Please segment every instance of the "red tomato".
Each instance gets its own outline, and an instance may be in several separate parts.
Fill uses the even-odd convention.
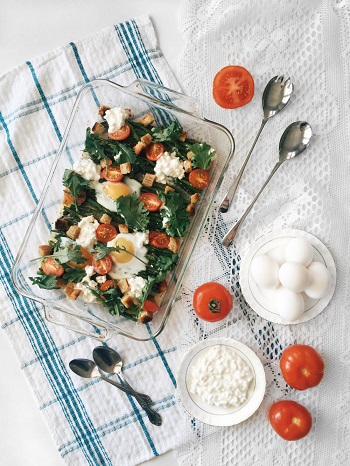
[[[112,258],[108,255],[103,258],[95,261],[95,260],[92,261],[92,265],[97,273],[101,275],[105,275],[109,273],[112,269],[113,267],[113,263]]]
[[[114,280],[110,279],[111,280],[106,280],[102,285],[101,283],[100,289],[101,291],[105,291],[111,288],[115,288],[116,286],[116,284]]]
[[[284,379],[289,385],[298,390],[304,390],[318,385],[323,378],[324,370],[324,363],[318,352],[310,346],[296,344],[285,349],[280,360],[280,366]]]
[[[213,85],[213,96],[216,103],[223,108],[234,109],[245,105],[252,100],[254,93],[254,80],[250,73],[244,68],[240,66],[226,66],[218,72],[214,78]]]
[[[169,244],[170,240],[170,238],[166,233],[154,231],[149,231],[149,244],[152,246],[159,248],[167,248]]]
[[[161,200],[159,199],[158,195],[154,193],[146,192],[147,193],[142,193],[140,196],[140,201],[144,203],[144,206],[148,211],[153,212],[158,211],[162,205],[163,204]]]
[[[196,314],[205,321],[214,322],[224,319],[229,313],[232,308],[233,302],[232,296],[224,286],[215,282],[207,282],[196,289],[193,296],[193,307]]]
[[[48,257],[42,266],[43,271],[46,275],[59,277],[63,275],[64,274],[64,270],[63,266],[58,263],[53,257]]]
[[[153,300],[151,299],[146,299],[143,306],[143,310],[153,313],[155,313],[159,308],[158,304]]]
[[[306,436],[309,432],[312,426],[312,418],[310,412],[303,406],[293,401],[282,400],[275,403],[271,406],[269,413],[269,419],[272,427],[283,439],[292,441],[300,439]]]
[[[85,262],[82,263],[68,262],[68,265],[72,267],[82,269],[89,265],[91,265],[93,259],[91,253],[86,249],[82,247],[80,248],[80,252],[85,260],[86,258]]]
[[[129,126],[126,124],[124,124],[120,129],[113,133],[108,133],[108,136],[112,139],[117,140],[119,141],[124,140],[129,136],[131,131]]]
[[[197,189],[202,190],[206,188],[208,184],[210,179],[210,175],[208,171],[198,168],[196,168],[189,173],[189,181],[191,185]]]
[[[164,152],[164,146],[163,144],[159,142],[154,142],[156,143],[151,143],[147,146],[146,151],[146,155],[147,159],[151,161],[155,161],[160,158],[160,157]]]
[[[98,241],[104,242],[106,243],[114,239],[117,235],[118,234],[116,229],[113,225],[107,224],[101,224],[97,227],[96,232],[96,237]]]
[[[64,205],[68,207],[74,202],[74,196],[71,195],[68,188],[67,187],[64,191],[64,195],[63,200]],[[82,204],[86,199],[86,192],[84,191],[80,191],[78,195],[80,196],[76,199],[77,204]]]
[[[111,167],[104,168],[101,172],[101,173],[100,177],[106,179],[107,181],[114,182],[120,182],[123,178],[123,174],[122,174],[119,166],[109,166]]]

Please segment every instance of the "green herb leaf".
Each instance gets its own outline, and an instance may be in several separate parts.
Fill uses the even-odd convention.
[[[129,228],[134,230],[145,231],[147,228],[149,217],[149,212],[144,208],[144,204],[140,202],[140,201],[136,193],[133,193],[126,196],[122,196],[118,197],[116,201],[116,205],[117,213],[121,215],[124,219]]]
[[[75,246],[71,246],[65,247],[54,252],[53,255],[54,259],[58,261],[62,264],[69,262],[73,262],[79,264],[86,262],[86,258],[84,258],[81,252],[81,247],[77,244],[73,245]]]
[[[93,255],[95,260],[100,260],[102,259],[111,253],[111,252],[116,251],[117,248],[113,247],[108,247],[106,244],[102,243],[97,243],[94,247],[94,251],[97,253]]]
[[[152,133],[153,139],[154,141],[163,142],[173,142],[178,140],[183,130],[181,126],[177,120],[174,120],[171,124],[170,126],[163,128],[165,127],[156,127],[152,128]]]
[[[188,212],[186,212],[187,203],[183,196],[176,192],[170,192],[166,194],[164,193],[159,193],[159,197],[163,202],[163,207],[160,211],[161,216],[163,217],[163,221],[166,225],[166,233],[171,236],[176,236],[181,237],[185,235],[190,223],[190,217]]]
[[[56,284],[56,279],[57,277],[55,275],[49,276],[45,274],[42,270],[38,270],[37,275],[36,277],[30,277],[28,278],[32,281],[33,285],[38,285],[40,288],[50,290],[55,289],[59,289],[59,288]]]
[[[76,207],[77,208],[76,200],[79,196],[80,192],[90,188],[90,181],[86,180],[81,176],[76,173],[72,170],[66,169],[63,176],[63,185],[69,190],[69,194],[73,196]]]
[[[194,155],[191,160],[192,164],[194,168],[200,168],[204,170],[208,169],[214,156],[216,152],[211,148],[211,146],[206,143],[200,143],[196,142],[196,143],[190,146],[190,150],[194,153]]]
[[[91,132],[90,128],[88,128],[86,134],[85,146],[84,151],[88,152],[91,158],[95,163],[99,163],[103,159],[109,158],[116,161],[117,165],[118,164],[129,162],[133,163],[136,159],[136,155],[132,148],[128,145],[112,139],[106,139],[102,138],[96,133]]]
[[[68,281],[76,282],[77,283],[83,280],[83,279],[86,275],[85,269],[81,269],[68,266],[65,270],[65,272],[62,277],[64,279]]]

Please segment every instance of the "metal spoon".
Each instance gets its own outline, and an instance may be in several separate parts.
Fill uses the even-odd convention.
[[[241,168],[234,182],[220,205],[220,212],[224,213],[228,211],[243,173],[261,133],[267,122],[271,118],[283,109],[289,102],[293,92],[294,86],[289,77],[285,82],[284,79],[284,75],[280,76],[276,76],[269,81],[263,93],[262,100],[262,104],[264,115],[260,128]]]
[[[241,217],[223,239],[222,243],[225,247],[229,247],[231,245],[239,227],[243,222],[249,213],[258,198],[272,177],[283,162],[301,154],[308,146],[312,137],[312,130],[310,125],[306,122],[297,121],[288,126],[281,137],[279,147],[279,159],[268,178],[247,209]]]
[[[69,366],[72,371],[79,376],[85,378],[94,378],[99,377],[103,380],[115,386],[124,392],[131,395],[130,390],[126,387],[120,384],[105,377],[101,371],[97,366],[94,361],[89,360],[81,358],[70,361]],[[160,415],[155,411],[149,407],[146,403],[142,403],[137,399],[140,405],[145,411],[147,414],[148,418],[153,425],[160,426],[162,423],[162,419]]]
[[[104,371],[110,374],[115,374],[119,375],[122,379],[126,387],[128,388],[135,398],[141,398],[145,403],[149,405],[153,403],[152,399],[148,395],[140,393],[133,389],[129,383],[126,380],[122,372],[122,368],[123,364],[122,360],[118,352],[111,348],[106,346],[96,347],[93,351],[93,358],[98,367]]]

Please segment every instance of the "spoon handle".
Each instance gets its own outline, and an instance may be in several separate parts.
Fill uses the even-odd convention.
[[[149,405],[153,404],[153,400],[147,395],[136,391],[128,382],[122,372],[120,372],[119,375],[122,379],[124,383],[124,385],[132,392],[136,394],[133,396],[137,397],[136,396],[141,399],[148,405]]]
[[[260,195],[283,162],[278,161],[275,165],[266,181],[242,216],[235,224],[232,228],[225,236],[222,241],[222,243],[225,247],[229,247],[232,243],[235,236],[240,226],[244,221]]]
[[[262,122],[258,132],[248,153],[244,162],[236,177],[234,182],[230,188],[224,199],[222,201],[220,205],[220,212],[225,213],[227,212],[230,206],[232,201],[243,173],[252,153],[255,146],[257,142],[264,127],[268,120],[264,118]]]

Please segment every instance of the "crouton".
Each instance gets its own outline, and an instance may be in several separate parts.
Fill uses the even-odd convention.
[[[104,117],[107,110],[110,110],[110,107],[105,105],[101,105],[99,109],[98,114],[102,117]]]
[[[65,293],[68,299],[72,300],[76,300],[80,294],[81,292],[81,290],[75,288],[76,284],[75,282],[68,282],[65,291]]]
[[[80,234],[81,230],[81,229],[79,226],[75,225],[71,225],[67,231],[66,234],[68,237],[74,240],[78,238]]]
[[[67,231],[69,229],[69,225],[68,221],[62,218],[58,218],[55,223],[55,230],[63,231]]]
[[[123,294],[126,294],[130,289],[129,283],[128,283],[127,279],[122,279],[118,281],[117,284],[118,287]]]
[[[130,162],[126,162],[121,164],[120,165],[120,171],[123,175],[126,174],[130,173],[132,169],[131,163]]]
[[[100,223],[103,224],[110,224],[112,220],[112,218],[107,214],[103,214],[100,219]]]
[[[56,279],[56,286],[60,287],[62,289],[66,288],[67,284],[67,280],[64,279],[60,277]]]
[[[153,317],[153,314],[151,312],[143,310],[140,314],[138,318],[139,322],[143,323],[144,324],[148,322],[152,321]]]
[[[103,168],[108,167],[112,165],[112,161],[111,159],[106,157],[107,158],[104,158],[100,160],[100,164],[101,168]]]
[[[179,141],[184,142],[186,140],[188,133],[186,131],[182,131],[182,132],[179,138],[178,137]]]
[[[190,152],[187,152],[187,159],[190,160],[193,158],[194,154],[192,151],[188,151]]]
[[[164,190],[165,194],[167,194],[169,192],[174,192],[175,190],[175,189],[167,185]]]
[[[185,173],[189,173],[191,172],[193,168],[192,169],[192,164],[190,160],[185,160],[183,163],[184,168],[185,172]]]
[[[167,249],[168,249],[173,252],[176,253],[178,252],[181,242],[180,238],[170,237],[170,239],[169,244]]]
[[[156,176],[155,174],[147,173],[146,173],[143,179],[142,184],[144,186],[148,187],[152,187],[154,182],[155,182]]]
[[[121,299],[122,304],[127,308],[130,308],[134,303],[134,298],[128,294],[125,294]]]
[[[119,224],[118,227],[120,233],[128,233],[129,231],[129,229],[127,225],[125,224]]]
[[[189,216],[193,216],[195,212],[195,205],[193,203],[189,203],[191,204],[187,205],[186,209],[186,213],[187,212],[191,215]]]
[[[53,248],[51,246],[47,245],[40,245],[38,248],[38,252],[40,257],[44,257],[52,254],[53,250]]]
[[[93,126],[91,131],[96,134],[103,134],[106,130],[106,129],[101,123],[97,122],[95,122]]]
[[[190,200],[192,204],[194,204],[198,202],[200,198],[199,194],[197,193],[195,193],[191,195]]]
[[[144,146],[148,146],[151,142],[153,138],[152,137],[148,132],[146,135],[145,133],[145,135],[141,137],[141,141],[146,145]]]
[[[153,123],[155,121],[153,115],[151,113],[147,113],[141,118],[139,122],[144,126],[146,127]]]
[[[139,155],[142,150],[146,147],[146,144],[144,142],[140,141],[133,147],[133,149],[136,155]]]

